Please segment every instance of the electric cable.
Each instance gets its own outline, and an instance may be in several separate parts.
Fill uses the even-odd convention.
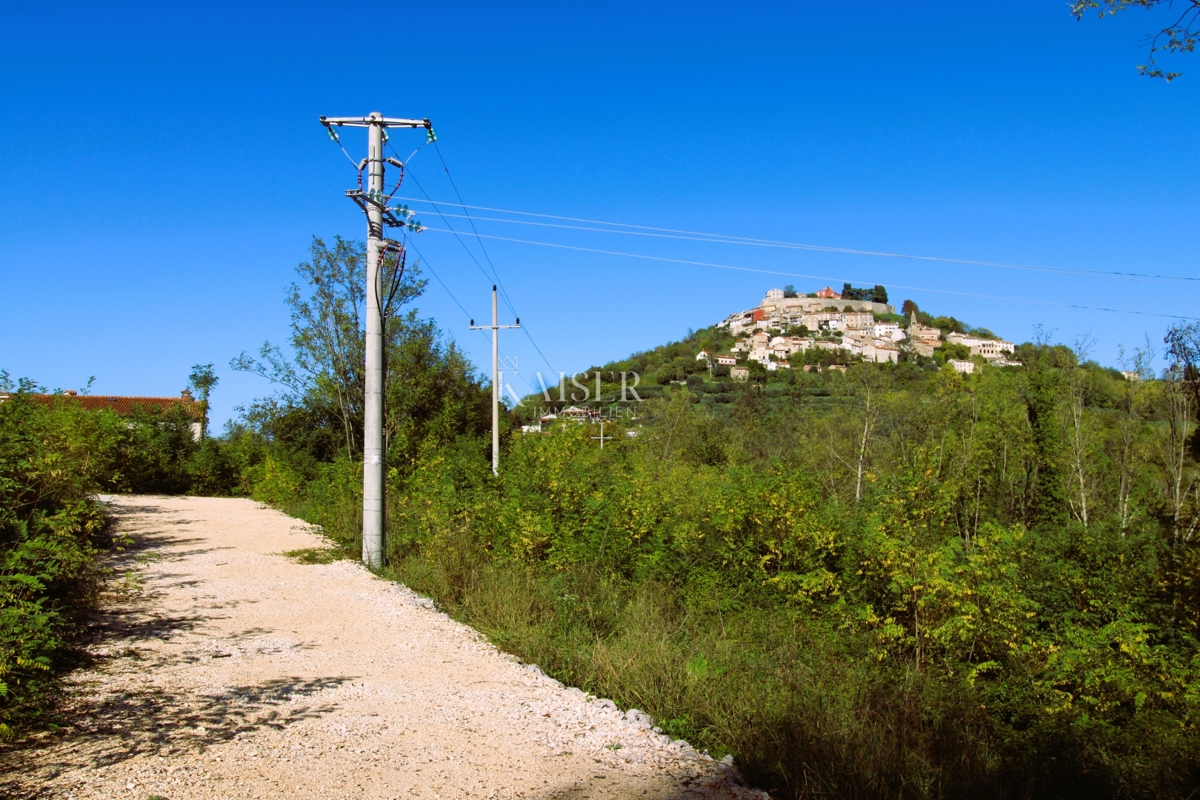
[[[824,281],[858,283],[872,283],[863,279],[812,275],[673,258],[600,249],[480,234],[484,238],[502,241],[647,260],[738,271]],[[994,300],[1064,307],[1185,320],[1195,320],[1200,318],[1178,315],[1090,306],[1069,303],[989,295],[893,284],[888,284],[894,288],[907,290]],[[443,232],[453,232],[435,228],[423,228],[428,231]]]
[[[467,245],[459,231],[454,228],[445,217],[435,201],[430,198],[417,177],[409,170],[405,173],[410,175],[420,191],[425,195],[426,200],[417,202],[428,202],[446,225],[450,232],[454,233],[460,244],[481,272],[499,288],[506,305],[515,318],[520,318],[503,288],[501,281],[480,240],[480,246],[493,269],[493,274],[489,275],[477,258]],[[521,326],[522,330],[549,369],[557,374],[557,372],[533,337],[527,326]],[[447,177],[450,178],[448,168],[446,168]],[[476,238],[481,238],[476,230]],[[446,163],[442,160],[444,168]],[[439,158],[442,158],[439,150]]]
[[[446,293],[468,320],[474,321],[475,317],[467,311],[463,305],[440,277],[420,251],[412,243],[410,238],[406,238],[404,243],[406,248],[411,247],[419,259],[419,264],[426,267]],[[529,382],[517,369],[513,372],[518,376],[532,392],[536,393],[536,389]],[[484,331],[476,329],[479,334],[485,337],[490,345],[490,340]]]
[[[428,262],[412,242],[409,236],[406,233],[402,238],[402,250],[406,250],[411,247],[418,257],[425,265],[429,271],[446,292],[447,294],[469,320],[475,319],[465,308]],[[398,161],[399,159],[401,164],[400,171],[400,176],[398,177],[396,185],[385,201],[385,203],[390,202],[399,189],[402,182],[408,171],[406,167],[411,161],[430,140],[417,147],[410,155],[408,159],[404,160],[400,160],[398,152],[395,149],[389,142],[385,140],[385,145],[390,149]],[[327,125],[326,128],[330,138],[336,143],[355,169],[358,176],[358,182],[360,190],[362,183],[362,170],[360,167],[359,162],[355,162],[348,152],[342,144],[340,138],[331,126]],[[524,377],[518,370],[514,372],[525,384],[529,388],[531,392],[536,393],[536,389]],[[548,367],[553,371],[553,368],[537,346],[530,335],[530,340],[546,362]],[[426,194],[414,175],[413,179],[426,197],[429,203],[433,206],[433,201],[428,198],[428,194]],[[442,158],[439,149],[439,157],[441,160],[449,178],[449,173]],[[487,339],[486,334],[481,330],[477,331]],[[482,270],[482,266],[476,261],[477,266]],[[449,222],[443,219],[449,228]],[[468,254],[473,256],[468,249]],[[510,309],[511,311],[511,304],[509,304]],[[457,194],[457,186],[455,190]],[[485,278],[487,274],[485,270]],[[529,336],[528,331],[526,336]],[[451,177],[452,186],[453,181]],[[482,241],[481,244],[481,250],[482,248]],[[461,196],[458,198],[461,200]],[[487,255],[485,250],[485,256]],[[436,206],[434,206],[436,211]]]
[[[496,278],[496,283],[505,302],[514,317],[519,317],[498,274],[498,271],[485,247],[472,218],[468,211],[466,216],[476,237],[480,247]],[[445,173],[459,201],[458,205],[466,211],[467,207],[464,202],[444,158],[435,139],[434,146],[441,162]],[[554,372],[554,369],[527,327],[523,325],[522,330],[548,367]]]
[[[465,215],[475,234],[481,250],[491,268],[501,295],[505,300],[506,304],[513,315],[517,316],[516,312],[499,277],[498,272],[479,236],[473,220],[468,211]],[[459,201],[458,205],[466,210],[460,193],[448,169],[447,165],[438,145],[435,140],[434,146],[441,162],[445,173]]]
[[[436,201],[443,205],[516,215],[633,229],[628,231],[586,228],[579,228],[541,223],[543,227],[559,227],[589,231],[620,233],[716,243],[734,244],[846,254],[930,261],[958,264],[1091,277],[1101,277],[1144,282],[1181,281],[1186,283],[1169,285],[1200,286],[1200,277],[1097,270],[1086,270],[920,255],[827,246],[649,226],[480,206],[471,206],[445,201]],[[539,224],[512,220],[478,218],[483,221]],[[435,202],[418,198],[398,198],[415,202]]]

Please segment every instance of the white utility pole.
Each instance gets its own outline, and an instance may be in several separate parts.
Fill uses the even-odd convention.
[[[520,329],[519,318],[515,319],[515,324],[502,326],[498,324],[497,288],[494,284],[492,290],[492,326],[476,326],[473,319],[470,322],[470,330],[492,330],[492,466],[494,475],[498,475],[499,461],[499,417],[498,412],[500,397],[499,362],[498,353],[498,330],[503,329]]]
[[[368,129],[368,156],[359,165],[360,189],[346,192],[367,214],[368,232],[366,252],[366,307],[365,376],[363,462],[363,531],[362,560],[367,567],[378,568],[384,564],[384,518],[385,482],[383,436],[384,410],[384,362],[383,285],[380,262],[385,240],[383,226],[404,227],[408,220],[399,218],[387,207],[384,192],[384,160],[398,167],[404,166],[395,159],[384,159],[385,128],[426,128],[432,141],[433,131],[429,120],[385,118],[377,111],[366,117],[319,117],[332,138],[341,144],[333,127],[364,127]],[[361,189],[361,172],[365,165],[368,172],[367,192]],[[387,240],[387,246],[399,247],[398,243]]]
[[[614,437],[604,435],[604,428],[605,422],[603,419],[601,422],[601,430],[599,436],[593,436],[589,438],[598,439],[600,442],[600,449],[602,450],[604,447],[604,443],[606,440],[610,440]]]

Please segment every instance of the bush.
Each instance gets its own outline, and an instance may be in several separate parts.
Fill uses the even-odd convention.
[[[106,521],[101,508],[89,496],[112,477],[111,465],[118,460],[112,419],[60,403],[47,406],[18,393],[0,404],[0,739],[9,739],[42,722],[53,704],[56,674],[68,661],[70,642],[82,613],[91,606],[99,589],[101,572],[97,564],[98,550],[108,544],[103,535]]]

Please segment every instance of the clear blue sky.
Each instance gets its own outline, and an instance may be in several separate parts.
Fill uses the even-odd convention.
[[[354,185],[354,171],[316,122],[319,114],[430,117],[457,186],[468,204],[831,246],[1056,267],[1200,277],[1200,56],[1178,59],[1186,75],[1171,85],[1138,77],[1143,35],[1164,23],[1163,15],[1138,12],[1103,21],[1073,21],[1064,2],[971,3],[460,3],[456,4],[2,4],[0,15],[0,98],[7,113],[0,163],[0,368],[65,389],[94,376],[99,394],[174,394],[195,362],[216,362],[221,380],[213,399],[217,421],[271,386],[227,368],[231,356],[288,336],[283,290],[314,235],[363,238],[363,219],[341,192]],[[610,235],[479,222],[481,233],[831,278],[806,280],[491,241],[486,244],[517,311],[555,369],[577,370],[673,339],[757,302],[768,288],[792,282],[805,291],[848,278],[887,285],[896,303],[906,298],[1023,342],[1039,323],[1063,340],[1090,331],[1099,361],[1115,365],[1118,346],[1160,341],[1170,319],[934,293],[929,289],[1200,317],[1200,288],[961,265]],[[486,317],[490,284],[452,236],[429,231],[416,246],[471,316]],[[419,306],[485,366],[490,352],[446,291],[431,282]],[[454,199],[435,152],[426,147],[412,161],[412,174],[434,199]],[[522,333],[502,339],[527,374],[548,368]],[[397,132],[392,141],[407,156],[422,135]],[[345,144],[361,156],[362,136],[349,133]],[[433,228],[445,223],[427,211],[418,217]]]

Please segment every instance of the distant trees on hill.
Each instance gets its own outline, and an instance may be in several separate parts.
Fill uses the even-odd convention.
[[[881,285],[875,285],[872,289],[862,288],[855,288],[849,283],[844,283],[841,295],[841,299],[851,300],[877,302],[886,304],[888,301],[888,295],[885,287]]]

